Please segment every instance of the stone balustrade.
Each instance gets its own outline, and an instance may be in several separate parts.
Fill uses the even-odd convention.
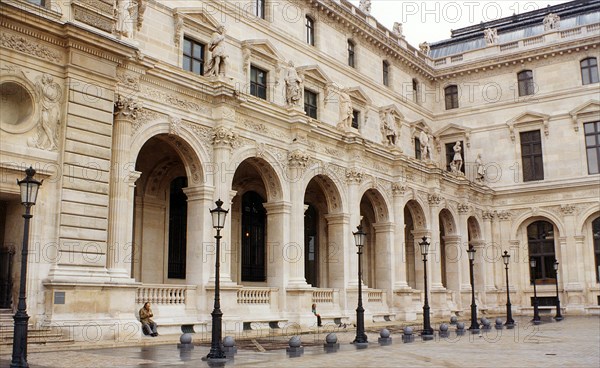
[[[313,290],[312,298],[312,302],[315,303],[319,304],[328,303],[334,303],[334,289],[319,289],[317,290]]]
[[[272,288],[263,288],[245,287],[237,291],[237,304],[271,304],[271,298]]]
[[[165,304],[169,305],[184,304],[186,303],[187,294],[189,289],[195,289],[195,286],[183,285],[152,284],[151,284],[145,284],[137,289],[136,298],[136,303],[142,303],[149,302],[152,304]]]

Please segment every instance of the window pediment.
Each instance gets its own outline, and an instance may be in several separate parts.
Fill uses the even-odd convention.
[[[306,66],[298,67],[297,70],[300,75],[307,79],[311,79],[313,83],[320,84],[326,86],[332,84],[333,82],[329,76],[327,76],[325,72],[317,65],[308,65]]]
[[[424,119],[420,119],[411,123],[410,122],[411,134],[414,137],[418,137],[421,131],[422,131],[428,134],[432,134],[432,130],[429,126]]]
[[[595,100],[590,100],[569,112],[573,123],[575,132],[579,131],[579,124],[587,120],[592,121],[600,120],[600,102]]]
[[[549,129],[548,131],[550,115],[527,111],[511,119],[506,123],[509,129],[510,137],[513,142],[515,141],[516,137],[515,128],[518,131],[522,131],[530,128],[533,129],[542,127],[544,132],[545,137],[549,135]]]
[[[273,64],[278,64],[283,59],[277,50],[269,40],[263,39],[259,39],[257,40],[249,40],[243,41],[241,46],[244,54],[245,55],[249,54],[252,58],[256,58],[261,59],[266,62]]]
[[[442,128],[436,132],[435,131],[435,136],[439,139],[445,141],[453,141],[464,140],[467,147],[470,147],[470,137],[471,129],[465,128],[453,123],[451,123]]]
[[[401,122],[405,120],[404,116],[395,104],[391,104],[389,105],[380,107],[379,109],[379,113],[381,114],[391,110],[391,111],[395,118]]]
[[[215,31],[221,25],[213,16],[209,14],[201,7],[192,7],[188,8],[177,8],[175,12],[174,11],[174,16],[179,17],[182,19],[185,25],[200,30],[204,32],[211,33]]]
[[[355,102],[361,105],[371,105],[372,101],[371,100],[361,87],[351,87],[347,90],[349,95],[352,99],[354,103]]]

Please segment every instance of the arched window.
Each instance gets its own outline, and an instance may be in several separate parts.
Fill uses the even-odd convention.
[[[595,219],[592,223],[592,229],[594,249],[595,258],[596,274],[596,281],[600,284],[600,217]]]
[[[580,63],[581,69],[582,81],[583,85],[598,83],[599,81],[598,67],[597,63],[597,59],[593,57],[584,59]]]
[[[348,40],[347,44],[348,50],[348,65],[354,68],[355,66],[355,45],[353,41],[352,40]]]
[[[455,85],[451,85],[447,87],[446,87],[444,91],[445,91],[445,102],[446,110],[454,109],[459,107],[458,98],[458,87]]]
[[[527,227],[528,246],[530,258],[536,259],[536,267],[532,270],[530,267],[530,275],[532,283],[535,280],[537,284],[555,283],[556,281],[553,266],[555,260],[554,227],[549,221],[536,221]]]
[[[518,73],[518,84],[519,96],[523,96],[532,95],[536,92],[534,91],[533,72],[530,70],[525,70]]]
[[[305,19],[306,35],[306,41],[308,45],[314,46],[315,44],[315,26],[314,21],[311,17],[307,15]]]
[[[266,252],[266,211],[263,206],[264,200],[258,193],[250,191],[245,193],[242,197],[242,230],[241,234],[242,254],[242,281],[255,281],[260,282],[266,280],[265,264]]]

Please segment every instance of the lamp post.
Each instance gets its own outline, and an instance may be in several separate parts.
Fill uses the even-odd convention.
[[[556,311],[556,316],[553,318],[557,321],[559,321],[563,320],[563,315],[562,317],[561,310],[559,297],[558,280],[558,273],[559,263],[556,259],[553,265],[553,267],[555,272],[556,284],[556,306],[557,310]]]
[[[356,232],[353,232],[355,243],[358,249],[357,253],[358,255],[358,305],[356,310],[357,314],[357,328],[355,340],[354,339],[353,343],[358,344],[367,344],[368,340],[364,330],[364,310],[362,300],[362,261],[361,263],[362,250],[365,243],[367,234],[363,232],[361,224],[359,225]]]
[[[423,317],[423,330],[421,335],[424,340],[429,340],[433,339],[433,330],[430,324],[430,308],[428,302],[428,291],[427,264],[427,259],[428,249],[430,244],[427,240],[427,237],[423,236],[422,240],[419,244],[421,254],[423,258],[424,268],[424,294]]]
[[[31,217],[31,208],[36,202],[38,190],[42,183],[33,178],[36,172],[31,166],[25,170],[26,176],[23,180],[16,182],[20,186],[21,202],[25,209],[24,220],[24,230],[22,250],[18,308],[14,317],[13,350],[10,368],[25,367],[29,367],[27,360],[27,346],[28,324],[29,317],[26,311],[26,281],[28,260],[29,226]]]
[[[206,360],[215,360],[226,359],[226,357],[221,346],[222,334],[222,312],[220,308],[220,286],[219,282],[220,276],[220,241],[221,237],[220,232],[223,228],[225,223],[225,219],[228,212],[229,211],[222,208],[223,202],[219,199],[214,203],[218,206],[210,211],[212,218],[213,227],[216,231],[216,248],[215,271],[215,285],[214,308],[213,312],[211,313],[212,319],[212,324],[211,347],[210,351],[206,357]]]
[[[477,306],[475,301],[474,278],[474,271],[473,273],[474,265],[474,260],[476,251],[472,245],[469,245],[469,249],[467,251],[469,259],[470,271],[470,280],[472,292],[471,309],[471,325],[468,329],[473,333],[479,333],[479,325],[477,321]]]
[[[510,300],[509,286],[508,267],[510,260],[510,256],[508,253],[508,251],[504,251],[504,253],[502,256],[505,267],[506,277],[507,302],[506,305],[507,310],[506,315],[507,313],[507,319],[505,325],[508,329],[512,329],[514,326],[514,321],[512,317],[511,303]]]
[[[536,262],[535,258],[531,258],[530,260],[530,264],[532,275],[534,290],[534,300],[533,304],[534,310],[534,315],[532,321],[535,325],[540,325],[541,321],[539,314],[539,305],[537,297],[536,280],[535,274]]]

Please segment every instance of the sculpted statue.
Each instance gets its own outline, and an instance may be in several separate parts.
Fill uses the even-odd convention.
[[[423,42],[419,44],[420,51],[424,54],[428,56],[429,56],[431,50],[429,45],[427,42]]]
[[[484,181],[485,177],[485,170],[484,166],[482,162],[481,154],[478,154],[478,155],[475,161],[476,167],[476,179],[475,177],[476,182],[482,183]]]
[[[60,125],[60,103],[62,96],[62,91],[60,85],[53,81],[53,77],[48,74],[44,74],[36,79],[35,86],[41,109],[40,119],[37,130],[37,136],[30,139],[28,143],[30,146],[34,146],[41,149],[55,151],[58,149],[58,137]]]
[[[398,22],[394,22],[393,28],[393,32],[397,37],[401,38],[405,37],[403,35],[403,24]]]
[[[462,149],[460,142],[461,141],[457,141],[453,148],[454,152],[454,155],[452,163],[450,164],[451,170],[452,172],[457,174],[461,172],[463,161],[461,153]]]
[[[207,69],[206,76],[218,76],[220,75],[225,76],[226,60],[228,56],[225,51],[224,45],[225,35],[225,26],[219,26],[216,32],[213,33],[211,40],[208,46],[209,50],[213,54],[208,64]]]
[[[299,76],[294,65],[293,61],[290,60],[288,64],[289,67],[287,73],[285,80],[286,86],[286,100],[288,105],[298,105],[301,103],[302,93],[302,85],[303,81]]]
[[[494,29],[488,28],[484,30],[484,37],[487,45],[493,45],[498,43],[498,38],[497,29]]]
[[[547,31],[558,29],[560,29],[560,18],[558,15],[553,13],[549,13],[543,20],[544,30]]]
[[[421,152],[421,159],[424,160],[431,160],[432,158],[431,154],[430,141],[429,136],[423,131],[421,131],[419,135],[419,139]]]
[[[370,15],[371,9],[371,0],[360,0],[359,5],[359,9],[365,13],[369,15]]]
[[[381,123],[381,129],[383,136],[384,141],[386,145],[392,146],[396,146],[397,137],[397,133],[395,127],[396,122],[392,110],[389,110],[380,115]]]
[[[114,5],[113,12],[116,20],[115,25],[115,32],[118,36],[131,37],[133,33],[133,19],[136,14],[138,5],[137,2],[129,0],[117,0]]]
[[[340,120],[337,127],[343,129],[352,127],[353,111],[352,101],[348,93],[348,89],[342,89],[339,93],[339,110]]]

